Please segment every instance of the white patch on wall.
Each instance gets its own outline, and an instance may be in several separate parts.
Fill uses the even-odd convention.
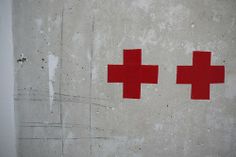
[[[88,51],[87,56],[88,62],[91,62],[92,58],[90,51],[89,53]]]
[[[145,11],[146,12],[148,12],[151,4],[153,2],[150,0],[136,0],[138,1],[134,1],[132,4],[132,6],[137,7]]]
[[[36,19],[35,18],[35,22],[37,26],[38,31],[39,30],[41,30],[42,23],[42,19],[40,18]]]
[[[50,52],[49,51],[48,60],[48,65],[49,81],[49,98],[50,110],[51,114],[53,112],[52,108],[54,93],[53,83],[55,82],[55,74],[58,63],[58,57],[54,55]]]
[[[162,124],[158,123],[156,125],[155,123],[154,130],[157,131],[162,130],[163,126]]]
[[[98,77],[98,73],[99,65],[95,65],[97,66],[92,66],[92,77],[93,75],[92,80],[92,81],[96,81]]]
[[[80,38],[80,34],[78,33],[74,33],[74,34],[72,38],[73,43],[74,42],[78,42],[78,41]]]

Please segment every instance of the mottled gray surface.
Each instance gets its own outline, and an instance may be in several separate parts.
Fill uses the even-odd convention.
[[[15,67],[15,105],[18,133],[18,156],[23,157],[142,157],[236,157],[236,151],[236,21],[236,0],[63,0],[13,0],[13,24]],[[159,85],[142,85],[142,95],[140,100],[122,99],[122,84],[107,84],[107,64],[122,64],[123,48],[142,48],[143,52],[142,60],[144,64],[159,64]],[[225,65],[226,69],[226,77],[225,84],[211,85],[211,99],[208,101],[190,100],[190,85],[176,85],[176,65],[192,65],[192,50],[204,50],[213,51],[212,64]]]

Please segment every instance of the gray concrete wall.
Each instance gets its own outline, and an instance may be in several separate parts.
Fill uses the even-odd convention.
[[[212,157],[236,157],[236,151],[236,51],[236,0],[230,0],[76,0],[13,0],[13,22],[15,69],[15,103],[18,133],[18,156],[23,157],[93,157]],[[160,69],[159,74],[159,83],[155,85],[142,85],[142,98],[138,100],[122,99],[122,84],[107,84],[107,64],[122,64],[123,49],[142,48],[143,52],[142,60],[144,64],[158,64]],[[226,78],[224,84],[211,85],[211,100],[190,100],[190,85],[176,85],[176,65],[192,65],[192,50],[207,50],[213,52],[212,64],[225,65],[226,71]]]
[[[16,133],[15,129],[14,98],[14,73],[13,67],[14,69],[13,58],[13,50],[12,27],[12,0],[1,0],[0,3],[0,157],[16,157],[16,138],[15,133]]]

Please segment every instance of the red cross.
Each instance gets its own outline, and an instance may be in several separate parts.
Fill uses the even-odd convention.
[[[193,53],[193,66],[177,66],[177,83],[180,84],[190,84],[192,85],[191,92],[191,98],[194,99],[209,99],[210,97],[210,84],[213,83],[224,83],[224,66],[211,66],[211,52],[195,51]]]
[[[111,83],[123,83],[123,98],[129,98],[138,99],[140,98],[141,88],[141,83],[149,83],[147,84],[154,83],[158,83],[158,66],[156,65],[142,65],[141,62],[141,49],[130,49],[128,50],[124,50],[123,53],[123,60],[124,64],[122,65],[108,65],[108,82]]]

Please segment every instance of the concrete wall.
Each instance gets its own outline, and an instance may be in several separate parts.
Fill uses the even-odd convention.
[[[13,0],[13,22],[15,69],[15,103],[18,133],[18,156],[23,157],[90,157],[213,157],[236,157],[236,151],[236,58],[236,0],[230,0],[76,0]],[[159,83],[155,85],[142,85],[142,98],[138,100],[122,99],[122,84],[107,84],[107,64],[122,64],[123,49],[142,48],[143,52],[142,60],[144,64],[158,64],[160,69],[159,74]],[[226,79],[224,84],[211,85],[211,100],[190,100],[190,85],[176,85],[176,65],[192,65],[192,50],[207,50],[213,52],[212,64],[225,65],[226,71]]]
[[[1,0],[0,3],[0,75],[0,130],[0,157],[16,157],[16,141],[15,130],[14,99],[14,79],[13,66],[14,68],[13,61],[13,51],[12,28],[12,0]]]

